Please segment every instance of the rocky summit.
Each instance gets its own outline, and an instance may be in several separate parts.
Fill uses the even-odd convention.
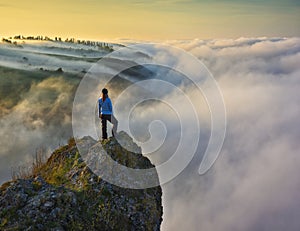
[[[120,132],[117,139],[113,138],[103,141],[96,141],[89,137],[85,137],[77,141],[70,139],[68,144],[54,151],[46,163],[40,165],[30,176],[4,183],[0,189],[0,230],[126,230],[160,230],[162,219],[162,191],[160,186],[142,189],[133,189],[116,186],[102,179],[101,175],[93,173],[78,150],[78,142],[84,151],[93,157],[88,160],[93,160],[97,151],[101,152],[105,151],[114,161],[130,168],[139,169],[145,169],[154,167],[149,160],[141,154],[141,150],[125,132]],[[119,171],[117,176],[121,178]]]

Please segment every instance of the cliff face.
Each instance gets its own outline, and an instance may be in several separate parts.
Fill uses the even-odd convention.
[[[162,221],[162,200],[161,202],[162,191],[160,186],[146,189],[131,189],[118,187],[105,181],[98,176],[94,174],[81,158],[74,140],[70,140],[68,145],[62,147],[54,151],[46,163],[39,168],[33,176],[26,179],[21,179],[3,184],[0,189],[0,230],[4,229],[13,230],[160,230],[160,226]],[[151,168],[153,166],[148,159],[140,154],[140,149],[125,132],[120,133],[121,140],[125,141],[125,146],[130,146],[134,152],[130,152],[124,149],[113,137],[101,144],[101,145],[115,161],[133,168]],[[84,145],[87,151],[91,150],[95,151],[100,144],[88,136],[80,140],[81,145]]]

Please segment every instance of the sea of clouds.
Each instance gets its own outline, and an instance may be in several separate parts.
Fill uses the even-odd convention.
[[[272,39],[264,38],[242,38],[237,40],[185,41],[174,41],[170,43],[184,49],[199,58],[209,69],[217,80],[224,97],[227,114],[227,132],[223,148],[218,159],[212,169],[203,176],[197,175],[197,170],[200,158],[196,156],[192,162],[180,176],[170,183],[164,186],[164,215],[163,230],[282,230],[298,230],[300,226],[299,218],[300,212],[300,181],[299,177],[300,151],[299,139],[300,135],[300,107],[299,103],[300,95],[300,38],[276,38]]]
[[[198,175],[198,169],[209,140],[211,123],[209,112],[205,99],[199,90],[179,83],[177,86],[189,96],[198,116],[201,129],[198,148],[193,159],[183,172],[170,182],[163,185],[164,220],[162,224],[162,230],[212,230],[216,231],[253,230],[299,230],[300,224],[300,180],[299,175],[300,151],[300,108],[299,104],[300,92],[300,38],[242,38],[234,39],[167,41],[167,44],[180,48],[198,58],[209,70],[217,82],[224,99],[227,117],[227,129],[224,144],[218,159],[210,170],[204,175]],[[0,118],[1,130],[0,152],[1,164],[1,183],[9,178],[10,166],[30,160],[35,149],[43,144],[52,148],[66,141],[72,134],[72,104],[78,81],[74,82],[67,78],[54,76],[31,85],[14,107],[5,112]],[[132,134],[141,142],[149,139],[152,133],[157,143],[164,138],[159,135],[165,131],[159,124],[148,127],[152,120],[160,120],[164,125],[168,133],[165,138],[165,144],[155,153],[149,154],[149,158],[157,164],[167,160],[175,150],[181,134],[180,129],[193,130],[194,123],[190,122],[184,129],[179,126],[180,120],[190,121],[189,110],[175,91],[166,91],[159,97],[172,104],[180,107],[184,110],[179,116],[170,105],[153,101],[137,106],[131,111],[130,122]],[[124,103],[134,101],[143,85],[118,99],[119,92],[109,89],[115,106],[121,129],[128,118],[121,109]],[[164,73],[168,76],[175,73],[160,68],[160,74]],[[196,135],[193,131],[190,136],[191,143]],[[182,59],[182,65],[190,65]],[[170,57],[163,57],[165,62]],[[152,132],[148,132],[149,127]]]

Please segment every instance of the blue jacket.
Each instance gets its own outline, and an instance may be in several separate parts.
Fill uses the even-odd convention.
[[[107,97],[104,101],[103,103],[102,98],[100,98],[98,99],[99,109],[99,115],[103,114],[108,115],[112,115],[113,113],[112,103],[109,97]]]

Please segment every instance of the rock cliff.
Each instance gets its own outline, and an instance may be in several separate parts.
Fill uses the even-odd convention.
[[[160,230],[162,219],[162,191],[160,186],[144,189],[132,189],[119,187],[109,183],[93,173],[83,160],[79,152],[74,139],[70,139],[69,143],[53,152],[47,162],[39,167],[32,176],[5,183],[0,187],[0,230]],[[100,143],[89,137],[85,137],[79,140],[80,145],[84,146],[87,152],[91,150],[95,151],[99,145],[118,163],[133,168],[149,168],[153,167],[150,161],[141,154],[141,150],[125,132],[121,132],[118,139],[122,140],[122,146],[114,137]]]

